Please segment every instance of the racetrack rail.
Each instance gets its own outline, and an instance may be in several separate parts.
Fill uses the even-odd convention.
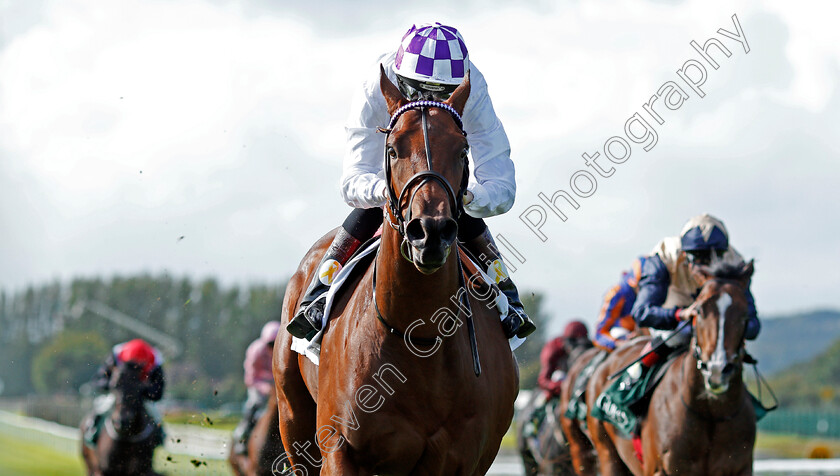
[[[194,425],[164,424],[167,435],[165,449],[171,453],[214,459],[223,459],[227,457],[230,432],[199,427]],[[22,416],[0,410],[0,431],[11,431],[33,442],[49,442],[51,447],[72,452],[78,452],[79,438],[79,429],[36,418]],[[836,475],[840,476],[840,459],[761,459],[754,462],[754,470],[757,475],[801,475],[805,474],[825,476]],[[518,454],[500,452],[499,456],[488,474],[496,476],[516,476],[524,474]],[[27,432],[13,431],[16,429],[31,430]]]

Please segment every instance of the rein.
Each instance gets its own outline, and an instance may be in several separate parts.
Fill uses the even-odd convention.
[[[400,107],[391,117],[387,128],[378,131],[386,133],[386,145],[384,153],[384,167],[388,196],[388,206],[390,213],[389,225],[398,232],[403,239],[399,247],[401,255],[409,262],[413,262],[406,249],[410,244],[406,235],[406,224],[411,221],[411,205],[417,193],[422,186],[437,181],[446,192],[452,216],[456,219],[460,217],[462,206],[462,197],[469,179],[468,159],[464,157],[464,165],[461,183],[457,194],[444,176],[433,170],[428,125],[428,112],[430,108],[442,109],[450,114],[462,134],[466,137],[461,116],[452,106],[442,102],[426,100],[412,101]],[[406,182],[398,196],[392,184],[391,159],[387,145],[387,139],[400,117],[407,112],[418,108],[421,113],[425,152],[428,170],[416,173]],[[404,332],[389,324],[379,309],[376,294],[378,253],[374,261],[373,280],[373,298],[377,319],[389,333],[415,345],[429,347],[442,342],[442,337],[428,338],[407,336]],[[472,314],[467,293],[460,293],[457,318],[460,322],[460,314],[465,309],[475,375],[479,376],[481,371]],[[459,290],[466,288],[460,254],[456,253]],[[407,213],[403,216],[400,205],[413,187],[414,189],[407,201]]]

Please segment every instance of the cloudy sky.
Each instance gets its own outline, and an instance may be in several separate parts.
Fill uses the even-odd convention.
[[[757,261],[753,289],[762,316],[840,304],[840,225],[838,219],[840,35],[834,22],[839,13],[833,3],[664,1],[489,2],[343,2],[228,1],[224,0],[32,1],[0,0],[0,288],[9,291],[57,278],[146,272],[221,278],[225,283],[276,282],[289,276],[310,244],[350,212],[337,193],[346,117],[351,96],[379,53],[394,47],[413,22],[440,21],[461,29],[473,60],[487,77],[493,102],[511,140],[518,184],[517,203],[508,214],[488,220],[492,230],[505,236],[527,260],[513,274],[520,286],[547,292],[556,330],[573,315],[594,321],[602,295],[636,255],[648,252],[661,237],[677,234],[688,217],[708,210],[725,220],[736,248]],[[586,167],[581,154],[601,153],[600,166],[612,166],[604,157],[604,143],[613,136],[626,136],[624,123],[637,112],[656,130],[657,142],[648,152],[633,142],[630,157],[607,178],[596,176],[598,188],[562,221],[548,212],[541,241],[520,216],[558,190],[570,191],[570,176]],[[687,60],[702,60],[689,42],[703,43],[716,37],[732,55],[710,50],[720,68],[708,67],[702,98],[677,75]],[[689,95],[675,111],[656,105],[664,124],[655,123],[642,106],[670,80]],[[737,32],[732,16],[736,14],[749,48],[717,31]]]

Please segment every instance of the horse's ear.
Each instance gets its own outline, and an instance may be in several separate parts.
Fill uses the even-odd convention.
[[[459,114],[463,114],[464,107],[470,94],[470,89],[471,89],[469,76],[470,76],[469,70],[468,70],[462,82],[455,90],[446,102],[448,104],[454,108]]]
[[[389,115],[393,115],[400,107],[408,102],[399,90],[390,80],[385,73],[384,67],[380,62],[380,89],[386,101]]]
[[[754,272],[754,260],[750,260],[749,262],[744,265],[741,272],[740,279],[746,288],[750,285],[751,278]]]

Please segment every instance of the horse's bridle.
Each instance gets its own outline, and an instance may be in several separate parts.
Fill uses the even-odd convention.
[[[390,213],[389,225],[399,233],[403,240],[400,246],[400,254],[410,262],[414,262],[404,248],[409,244],[406,234],[406,225],[411,219],[411,205],[418,190],[424,185],[435,181],[441,184],[446,192],[452,217],[457,220],[462,210],[462,196],[467,187],[469,178],[469,164],[467,155],[463,155],[464,164],[460,186],[456,195],[447,179],[439,173],[433,170],[427,118],[429,108],[438,108],[447,111],[455,122],[463,136],[467,136],[460,114],[450,105],[442,102],[426,100],[408,102],[396,110],[390,119],[388,127],[378,131],[386,133],[384,156],[384,168],[388,194],[388,206]],[[416,173],[406,182],[398,196],[392,185],[391,161],[387,140],[398,120],[403,114],[414,109],[420,109],[428,170]],[[401,337],[404,341],[425,346],[435,345],[441,340],[440,336],[433,338],[422,338],[409,336],[389,324],[380,311],[376,298],[376,259],[374,263],[373,278],[373,300],[377,318],[385,327],[389,333]],[[469,309],[469,301],[464,292],[458,299],[467,311],[467,325],[473,360],[474,373],[478,377],[481,373],[474,326]],[[407,202],[407,215],[403,216],[400,205],[413,186],[414,190]],[[462,265],[458,257],[458,270],[459,288],[465,288]],[[462,309],[459,305],[459,316]]]
[[[437,101],[422,100],[407,103],[401,107],[392,115],[387,128],[379,128],[380,132],[386,133],[386,145],[384,153],[384,167],[388,196],[387,204],[391,215],[388,223],[404,237],[400,249],[401,253],[407,260],[412,261],[403,248],[407,243],[405,226],[411,219],[411,205],[418,190],[424,185],[435,181],[441,184],[446,192],[453,218],[458,219],[462,208],[461,203],[463,193],[466,189],[469,177],[468,163],[465,156],[464,170],[459,190],[456,194],[446,178],[433,170],[432,165],[427,116],[429,108],[433,107],[445,110],[451,115],[462,134],[466,136],[461,117],[451,105]],[[422,123],[426,156],[428,170],[419,172],[414,175],[407,181],[398,195],[392,185],[391,160],[387,139],[399,118],[405,113],[414,109],[420,109],[422,116]],[[400,205],[413,186],[414,190],[406,203],[407,213],[403,216]]]
[[[696,316],[693,323],[692,321],[692,329],[693,355],[697,363],[696,365],[698,370],[705,375],[708,371],[708,363],[702,359],[702,353],[696,335]],[[744,335],[746,332],[746,326],[740,338],[741,345],[738,352],[731,360],[727,359],[727,365],[740,365],[746,352]],[[733,281],[731,280],[717,278],[709,279],[719,282]],[[697,307],[698,314],[703,314],[702,306]],[[725,319],[725,316],[718,316],[722,319]]]

